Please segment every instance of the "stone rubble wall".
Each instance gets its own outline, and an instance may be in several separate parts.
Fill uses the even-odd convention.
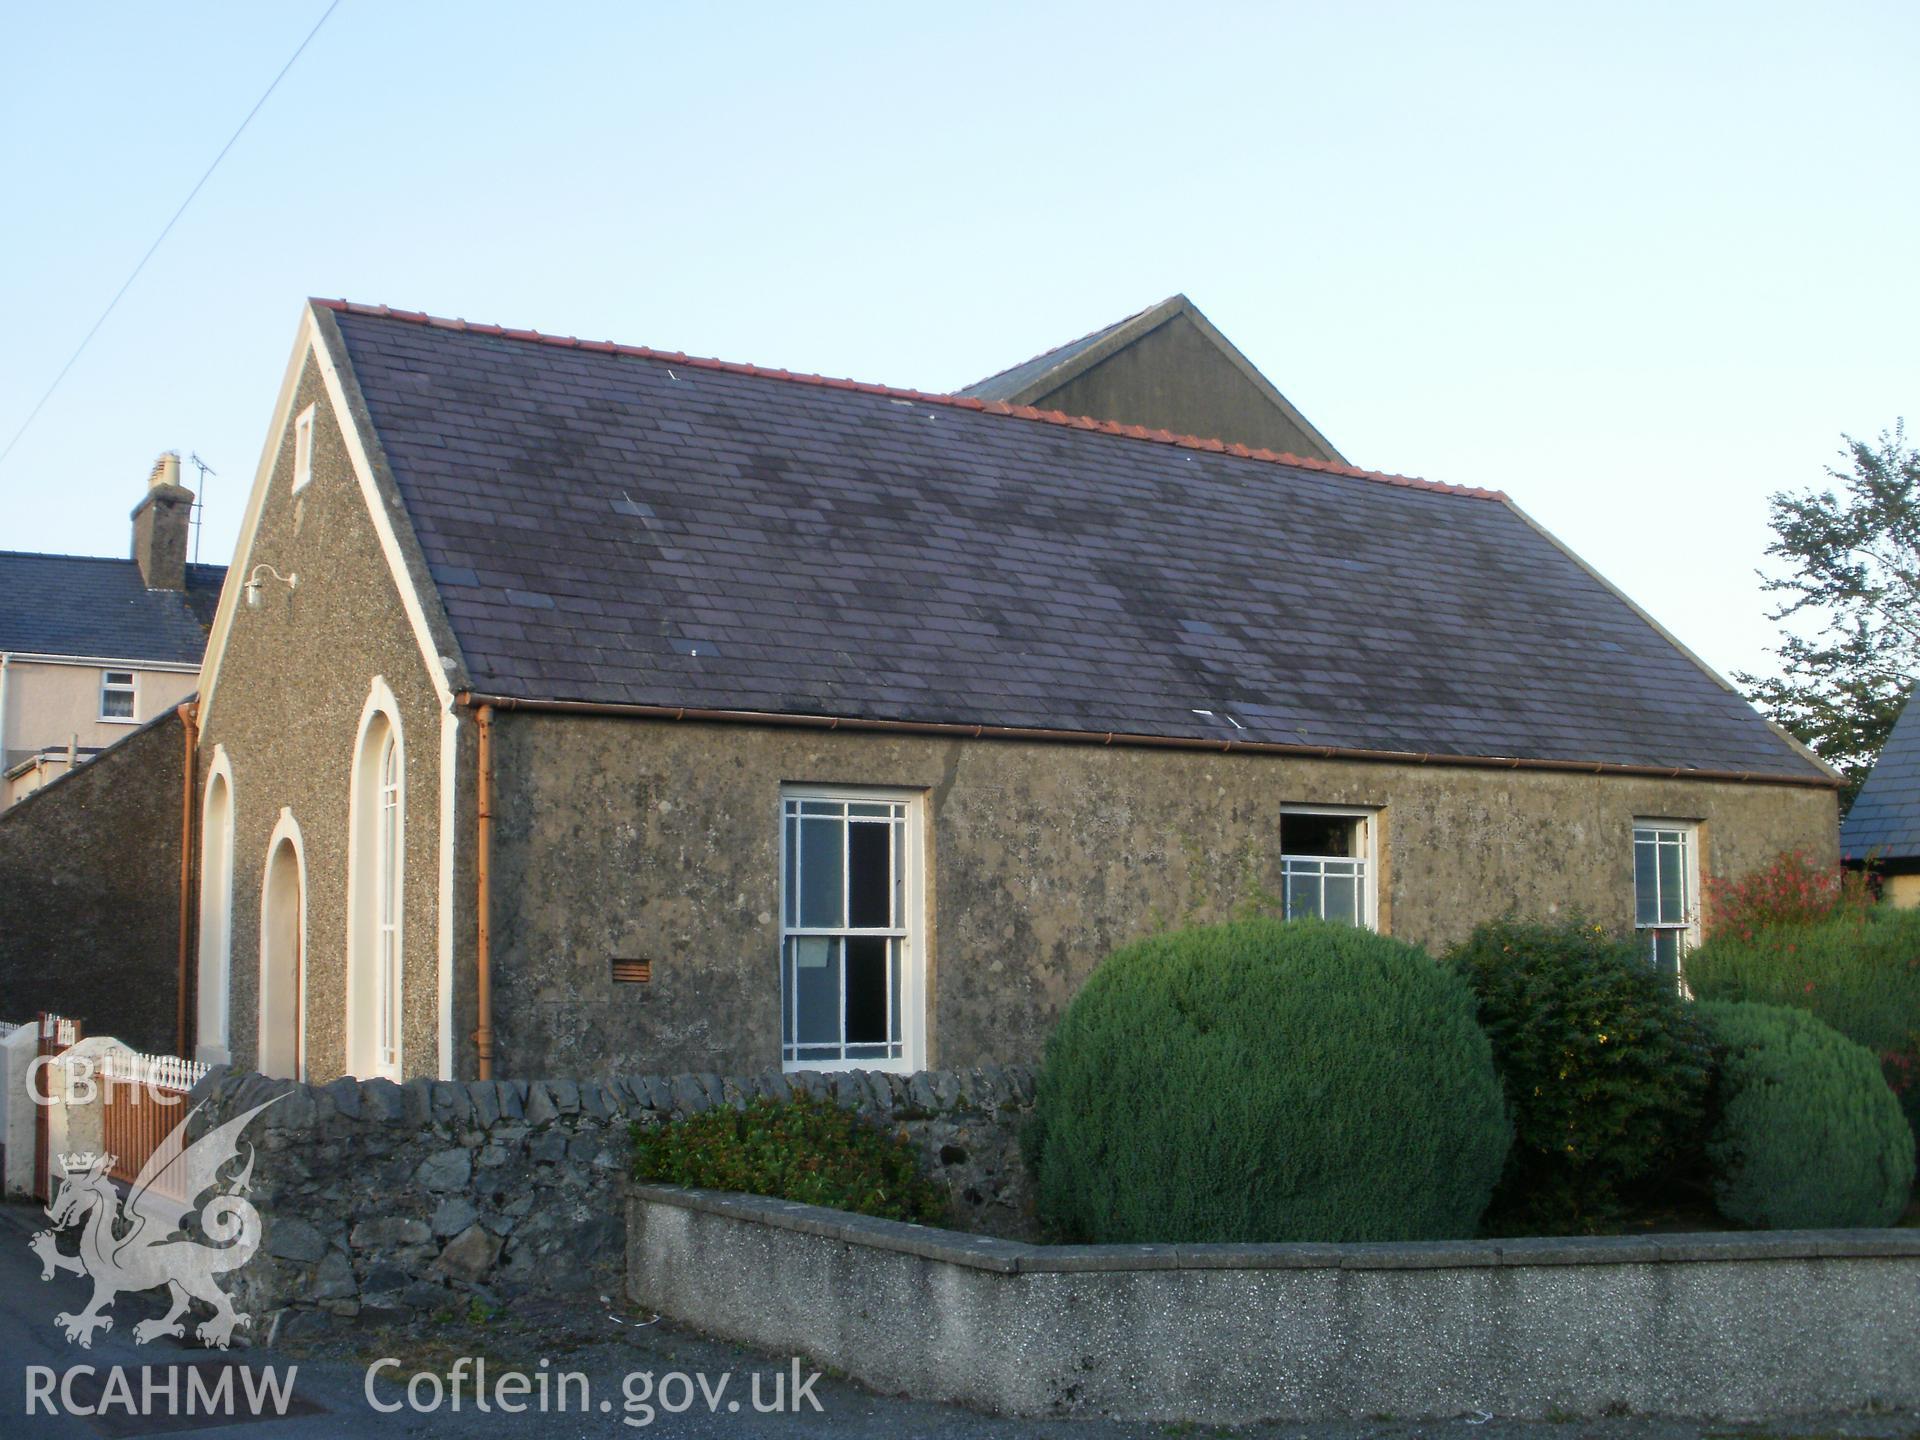
[[[253,1314],[255,1342],[347,1324],[395,1323],[538,1295],[622,1295],[625,1283],[625,1189],[632,1124],[653,1127],[713,1107],[802,1092],[833,1100],[907,1135],[952,1197],[951,1224],[973,1232],[1018,1240],[1034,1235],[1031,1200],[1017,1135],[1032,1106],[1035,1080],[1028,1068],[989,1066],[899,1076],[866,1071],[627,1077],[609,1081],[337,1081],[315,1086],[217,1068],[194,1090],[191,1139],[272,1099],[243,1133],[254,1149],[250,1196],[264,1221],[261,1249],[227,1286],[239,1310]]]

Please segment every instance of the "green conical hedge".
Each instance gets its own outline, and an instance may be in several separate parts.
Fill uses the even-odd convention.
[[[1511,1134],[1487,1040],[1474,1021],[1474,997],[1465,982],[1415,947],[1359,929],[1313,921],[1256,920],[1167,934],[1117,951],[1090,978],[1050,1038],[1028,1145],[1042,1219],[1064,1238],[1107,1242],[1362,1241],[1471,1236],[1502,1170]]]

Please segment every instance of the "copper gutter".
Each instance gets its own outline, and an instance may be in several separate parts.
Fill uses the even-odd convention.
[[[1333,760],[1678,779],[1838,789],[1846,782],[1837,778],[1613,763],[1375,750],[1308,744],[1156,736],[970,724],[862,719],[813,715],[510,697],[469,692],[458,694],[460,704],[490,709],[613,716],[650,719],[877,732],[938,737],[1174,749],[1228,753],[1266,754]]]
[[[483,701],[476,712],[477,728],[476,962],[477,1023],[475,1033],[478,1079],[492,1079],[493,1046],[490,953],[490,879],[492,824],[492,724],[495,707]]]
[[[180,882],[176,1001],[175,1054],[189,1060],[189,1012],[188,999],[190,952],[193,924],[195,799],[196,795],[197,705],[189,700],[176,708],[183,724],[184,756],[180,852]],[[195,968],[194,980],[197,986],[198,976]]]

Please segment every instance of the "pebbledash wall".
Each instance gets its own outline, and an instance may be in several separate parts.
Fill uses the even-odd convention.
[[[1009,1413],[1229,1424],[1276,1420],[1551,1418],[1644,1414],[1739,1420],[1920,1405],[1920,1232],[1887,1230],[1358,1245],[1130,1245],[1042,1247],[884,1221],[759,1197],[635,1185],[630,1199],[629,1296],[639,1305],[772,1353],[800,1352],[878,1389]]]
[[[225,1287],[255,1320],[252,1342],[320,1332],[338,1325],[394,1322],[467,1307],[475,1297],[496,1306],[530,1294],[620,1294],[625,1275],[625,1197],[632,1125],[654,1126],[719,1105],[803,1092],[830,1099],[906,1134],[952,1198],[952,1220],[982,1234],[1030,1234],[1030,1204],[1016,1134],[1033,1101],[1033,1076],[1023,1068],[973,1070],[885,1076],[873,1073],[639,1076],[605,1081],[336,1081],[319,1087],[217,1068],[194,1090],[193,1138],[271,1099],[242,1137],[256,1148],[249,1193],[263,1220],[262,1247]]]
[[[1832,789],[1526,770],[1343,761],[1131,747],[964,739],[505,711],[495,718],[494,1006],[500,1068],[520,1074],[603,1074],[623,1068],[756,1068],[779,1059],[780,801],[783,785],[835,785],[898,791],[924,796],[929,1067],[1038,1059],[1054,1022],[1095,965],[1116,946],[1172,926],[1221,920],[1283,889],[1278,866],[1280,813],[1292,805],[1378,808],[1380,928],[1436,950],[1509,909],[1540,917],[1576,910],[1623,929],[1633,921],[1633,821],[1643,817],[1699,821],[1703,871],[1735,877],[1792,848],[1827,864],[1837,859],[1836,801]],[[613,956],[651,959],[650,984],[610,983]]]
[[[311,480],[294,491],[294,426],[284,428],[268,467],[268,483],[251,545],[237,560],[299,577],[293,588],[264,576],[257,608],[234,602],[215,633],[218,668],[203,691],[197,792],[204,803],[210,778],[219,768],[232,786],[233,835],[227,1037],[199,1036],[243,1065],[258,1065],[263,889],[270,845],[276,835],[294,835],[303,879],[299,1041],[307,1076],[327,1079],[346,1072],[349,782],[362,716],[378,676],[397,706],[404,761],[404,826],[401,1065],[406,1077],[440,1074],[440,999],[442,706],[413,634],[348,454],[346,437],[315,362],[309,357],[292,387],[291,416],[314,405]],[[453,1074],[470,1075],[471,986],[455,987],[453,1026],[460,1054],[448,1063]],[[455,953],[471,957],[471,904],[453,909]],[[468,785],[454,831],[470,837],[473,827]],[[217,978],[217,957],[202,955],[203,973]],[[461,871],[459,895],[471,895],[470,870]]]

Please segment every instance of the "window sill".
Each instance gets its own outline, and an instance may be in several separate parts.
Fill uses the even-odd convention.
[[[97,722],[103,724],[137,726],[143,723],[138,717],[120,716],[98,716]]]
[[[811,1061],[782,1061],[782,1073],[790,1075],[810,1071],[822,1073],[843,1073],[861,1071],[910,1075],[923,1068],[904,1060],[877,1059],[869,1060]]]

